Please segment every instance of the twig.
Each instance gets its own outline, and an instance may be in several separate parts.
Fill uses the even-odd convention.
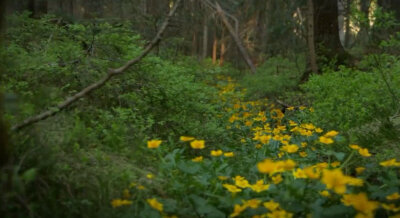
[[[29,118],[16,125],[12,126],[11,130],[16,131],[40,121],[48,118],[56,114],[81,98],[82,98],[91,92],[103,86],[113,77],[123,73],[129,68],[140,61],[161,41],[162,35],[166,29],[172,16],[174,15],[181,0],[177,0],[163,23],[155,37],[153,39],[146,47],[139,56],[129,61],[122,66],[118,68],[114,69],[109,69],[107,74],[103,78],[98,81],[93,83],[76,94],[68,98],[64,101],[60,103],[52,109],[48,110],[37,115]]]

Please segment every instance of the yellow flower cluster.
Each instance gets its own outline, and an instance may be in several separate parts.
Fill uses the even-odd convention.
[[[115,199],[113,200],[112,200],[111,204],[113,208],[124,206],[133,204],[132,203],[132,201],[123,199]]]
[[[151,149],[158,148],[162,142],[161,140],[149,140],[147,143],[147,147]]]
[[[330,170],[327,169],[323,170],[323,175],[321,181],[324,185],[325,184],[328,189],[330,189],[339,194],[344,194],[346,191],[346,185],[358,186],[362,186],[363,184],[363,180],[358,178],[354,178],[349,176],[344,175],[341,170],[342,169],[336,169]]]
[[[358,145],[352,144],[353,145],[349,145],[349,147],[355,150],[357,150],[360,155],[366,157],[370,157],[371,155],[368,150],[367,148],[363,148]]]
[[[158,202],[156,198],[150,198],[152,199],[148,199],[146,200],[149,205],[154,209],[159,211],[160,212],[164,211],[163,210],[163,204],[159,202]]]
[[[294,168],[296,165],[296,163],[292,160],[291,159],[283,161],[274,161],[270,159],[266,159],[263,161],[258,163],[257,166],[258,170],[262,173],[271,175],[275,173],[287,171],[294,169]]]

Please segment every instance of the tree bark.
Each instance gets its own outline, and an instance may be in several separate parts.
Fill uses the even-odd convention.
[[[314,12],[314,32],[316,48],[316,53],[318,57],[324,57],[325,61],[318,60],[318,65],[327,64],[336,58],[336,65],[344,64],[349,56],[345,50],[340,40],[339,32],[338,15],[338,7],[337,0],[313,0]]]

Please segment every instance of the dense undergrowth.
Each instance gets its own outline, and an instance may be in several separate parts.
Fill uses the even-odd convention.
[[[233,217],[355,217],[380,217],[399,216],[400,208],[399,152],[398,103],[400,75],[397,56],[385,53],[365,57],[355,68],[325,69],[324,74],[314,76],[299,88],[298,82],[304,67],[291,59],[280,57],[272,58],[259,68],[257,74],[243,76],[231,67],[216,67],[206,61],[201,64],[190,58],[149,56],[126,73],[54,117],[12,135],[12,162],[1,171],[0,212],[7,217]],[[0,78],[2,92],[6,93],[6,118],[9,123],[16,123],[51,106],[88,85],[103,75],[108,68],[115,67],[138,54],[145,43],[133,30],[129,23],[106,23],[68,24],[55,17],[49,16],[39,19],[30,19],[26,14],[11,17],[5,42],[0,54],[0,66],[6,71]],[[397,45],[394,37],[390,41],[382,43],[382,47],[392,49]],[[274,99],[282,99],[293,107],[283,108]]]

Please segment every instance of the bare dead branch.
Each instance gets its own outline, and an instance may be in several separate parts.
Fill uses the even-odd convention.
[[[25,127],[29,126],[40,121],[48,118],[56,114],[69,106],[73,103],[87,95],[91,92],[103,86],[113,77],[120,74],[124,73],[128,68],[142,60],[160,41],[164,32],[169,24],[170,19],[175,13],[181,0],[177,0],[167,16],[164,21],[162,25],[156,35],[153,39],[146,47],[139,56],[127,62],[122,66],[118,68],[114,69],[109,69],[107,74],[103,78],[98,81],[93,83],[76,94],[68,98],[64,101],[58,104],[58,105],[51,109],[29,118],[16,125],[12,126],[11,130],[16,131],[20,130]]]
[[[227,19],[223,10],[217,2],[216,4],[217,12],[220,16],[222,21],[228,30],[235,42],[243,58],[253,74],[256,73],[256,69],[248,53],[242,44],[242,43],[238,35],[239,34],[236,34],[233,28]]]

